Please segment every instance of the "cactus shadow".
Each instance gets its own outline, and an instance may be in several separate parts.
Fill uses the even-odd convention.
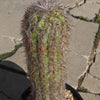
[[[18,65],[13,62],[9,61],[0,61],[0,100],[27,100],[27,98],[29,95],[31,91],[30,92],[31,84],[30,86],[30,81],[27,77],[25,71]]]

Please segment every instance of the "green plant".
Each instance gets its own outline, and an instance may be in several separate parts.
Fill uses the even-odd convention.
[[[80,87],[77,91],[86,93],[89,92],[88,89],[84,88],[85,87]]]
[[[95,50],[98,46],[100,41],[100,8],[98,14],[96,14],[95,20],[96,21],[94,22],[99,24],[98,31],[96,34],[94,44],[94,46]]]
[[[96,34],[94,44],[94,48],[95,50],[98,46],[100,41],[100,25],[99,23],[98,32]]]
[[[96,13],[96,15],[95,22],[100,24],[100,8],[97,15]]]
[[[69,36],[68,33],[67,33],[70,28],[67,20],[67,16],[65,12],[64,13],[64,8],[57,3],[51,0],[42,0],[41,2],[39,1],[28,8],[24,16],[24,18],[22,22],[22,29],[23,41],[26,48],[27,59],[29,72],[31,81],[32,82],[33,90],[34,100],[62,100],[64,97],[64,81],[66,69],[66,63],[67,65],[66,58],[68,46],[68,40]]]
[[[96,23],[100,23],[100,13],[99,13],[97,14],[96,15],[96,19],[95,17],[96,20],[95,21]]]

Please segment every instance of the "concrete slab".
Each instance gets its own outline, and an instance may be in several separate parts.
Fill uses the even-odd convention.
[[[73,11],[72,9],[70,13],[74,15],[75,16],[81,16],[86,17],[90,19],[94,19],[95,18],[95,14],[97,14],[100,8],[100,4],[97,4],[87,3],[79,7],[73,9]]]
[[[84,100],[100,100],[100,96],[87,93],[80,93]]]
[[[100,0],[86,0],[87,2],[85,3],[93,3],[91,4],[95,3],[100,4]]]
[[[18,48],[20,49],[12,56],[6,59],[7,60],[14,62],[20,66],[25,72],[28,72],[27,68],[26,59],[24,48],[25,47],[20,47],[22,48]]]
[[[98,80],[94,78],[90,75],[87,75],[82,85],[84,87],[93,92],[100,93],[100,80]]]
[[[69,54],[70,58],[68,58],[68,62],[70,62],[70,64],[68,64],[67,75],[67,83],[71,85],[75,88],[77,87],[78,83],[78,78],[83,72],[86,67],[87,63],[86,64],[86,59],[84,59],[81,55],[77,55],[73,53],[72,55],[72,52],[70,52],[70,56]]]
[[[24,12],[25,14],[25,9],[36,0],[9,0],[11,1],[7,0],[0,0],[0,54],[3,53],[11,52],[14,49],[15,44],[17,44],[18,44],[22,41],[19,41],[23,38],[22,37],[20,34],[21,21],[23,18]],[[27,57],[24,57],[24,51],[21,49],[23,48],[19,49],[17,53],[16,54],[9,58],[7,59],[13,61],[17,63],[19,65],[26,71],[27,71],[27,69],[25,59]],[[14,41],[15,43],[14,45]]]
[[[81,4],[85,1],[83,0],[56,0],[63,3],[65,7],[75,7],[76,5],[77,4]]]
[[[91,23],[75,19],[71,17],[69,17],[70,23],[71,21],[72,28],[70,33],[72,34],[72,35],[69,42],[70,44],[69,43],[69,48],[71,51],[68,56],[68,62],[71,64],[68,64],[67,75],[67,80],[68,84],[69,84],[75,87],[77,86],[78,77],[83,73],[87,65],[87,61],[88,57],[89,56],[92,49],[94,38],[95,40],[95,36],[98,29],[98,24]]]
[[[88,56],[90,53],[92,49],[93,44],[95,37],[96,34],[98,30],[99,26],[99,24],[88,22],[83,21],[75,19],[75,18],[70,17],[69,20],[70,24],[72,25],[71,30],[71,32],[70,32],[72,35],[70,41],[69,40],[70,45],[69,46],[73,51],[74,52],[78,53],[80,55],[84,55]]]
[[[0,54],[7,53],[7,52],[11,52],[15,47],[14,42],[12,41],[10,41],[12,40],[6,37],[1,37],[0,35]]]
[[[37,0],[9,0],[11,1],[7,0],[0,0],[0,35],[5,35],[9,37],[21,38],[20,31],[20,29],[21,21],[25,12],[26,7],[27,7],[33,2]]]

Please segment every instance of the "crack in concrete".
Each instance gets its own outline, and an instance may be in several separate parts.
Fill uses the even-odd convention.
[[[100,80],[100,78],[97,77],[91,74],[90,72],[90,69],[95,62],[95,59],[96,59],[97,52],[96,51],[99,44],[99,43],[95,43],[95,42],[98,42],[99,41],[99,37],[97,41],[97,36],[99,31],[97,32],[97,34],[96,33],[95,40],[94,41],[93,47],[91,52],[89,58],[88,58],[88,63],[87,63],[88,64],[85,71],[83,72],[83,74],[80,75],[80,77],[78,78],[78,86],[77,86],[77,89],[80,89],[81,88],[81,86],[87,74],[91,74],[91,76],[97,79]],[[98,30],[100,30],[99,28]],[[100,27],[99,27],[100,28]]]
[[[90,19],[86,17],[80,16],[74,16],[74,15],[70,13],[71,16],[77,19],[79,19],[87,22],[91,22],[95,23],[93,19]]]
[[[100,80],[100,78],[96,76],[89,72],[90,75],[94,78],[98,80]]]
[[[82,0],[77,0],[76,4],[76,8],[77,7],[81,6],[85,4],[87,0],[81,1]],[[82,2],[84,3],[81,3]]]
[[[95,3],[100,4],[100,2],[97,2]]]
[[[100,8],[98,14],[95,14],[97,15],[93,18],[95,19],[89,19],[88,17],[80,16],[76,16],[70,13],[71,10],[75,8],[69,8],[72,9],[68,11],[68,14],[73,17],[73,18],[82,20],[83,21],[89,22],[96,23],[100,24],[99,19],[100,21],[99,15],[100,17]],[[98,21],[97,22],[97,20],[98,20]]]
[[[75,8],[83,5],[86,3],[86,0],[84,0],[84,2],[82,4],[80,0],[77,0],[74,6],[72,7],[68,6],[64,8],[68,8],[67,13],[70,14],[70,11]]]
[[[96,57],[97,53],[96,51],[99,44],[99,40],[100,40],[98,37],[97,39],[100,28],[100,24],[99,23],[99,28],[97,33],[96,34],[93,46],[92,50],[88,59],[87,67],[86,68],[84,72],[82,72],[84,73],[80,75],[78,79],[78,84],[77,89],[81,89],[80,88],[87,74],[90,74],[90,69],[95,62]],[[99,79],[99,78],[93,75],[92,75],[94,78]]]
[[[13,50],[10,52],[2,54],[0,54],[0,61],[4,60],[5,59],[10,57],[16,53],[19,48],[23,46],[23,44],[21,43],[17,45],[16,44],[14,50]]]
[[[69,14],[73,17],[77,19],[78,19],[88,22],[99,23],[98,33],[97,31],[94,41],[93,47],[90,54],[88,58],[87,65],[87,66],[84,72],[80,75],[78,79],[78,83],[77,90],[80,90],[82,84],[87,74],[91,74],[91,76],[99,80],[100,80],[100,78],[99,78],[95,76],[90,73],[90,69],[95,62],[96,57],[97,53],[96,51],[97,47],[99,44],[100,37],[99,39],[98,37],[100,29],[100,23],[95,21],[97,20],[96,19],[92,20],[84,17],[82,16],[75,16],[70,13],[70,12],[69,10]],[[89,93],[96,94],[98,94],[98,93],[93,92],[89,91]],[[84,0],[84,3],[86,3],[86,0]],[[99,14],[99,13],[98,12],[98,14]],[[100,92],[99,94],[100,95]]]
[[[84,5],[87,1],[88,0],[84,0]]]
[[[95,95],[100,95],[100,93],[99,93],[92,91],[91,91],[86,88],[82,87],[79,89],[77,89],[78,92],[87,93]]]
[[[90,71],[91,66],[95,63],[96,55],[96,50],[97,49],[93,48],[90,55],[88,59],[88,64],[84,72],[79,76],[78,80],[78,84],[77,89],[81,89],[80,88],[86,76]]]

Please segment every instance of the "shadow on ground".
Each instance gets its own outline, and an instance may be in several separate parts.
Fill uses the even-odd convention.
[[[12,62],[8,61],[1,61],[0,64],[0,100],[26,100],[28,95],[30,92],[30,86],[31,88],[30,83],[30,82],[26,75],[25,71],[19,66],[16,64]]]

